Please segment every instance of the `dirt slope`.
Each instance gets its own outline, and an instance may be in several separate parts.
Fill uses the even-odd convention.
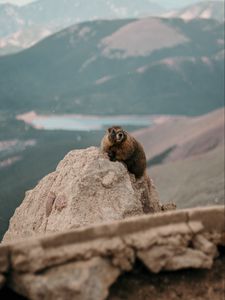
[[[172,147],[174,148],[169,157],[166,161],[181,159],[190,157],[196,154],[204,153],[217,147],[224,144],[224,110],[223,108],[205,115],[193,118],[185,117],[172,117],[161,123],[151,128],[143,129],[135,132],[134,135],[143,145],[148,159],[151,159],[161,154]]]
[[[224,146],[221,146],[210,152],[181,161],[171,162],[150,168],[149,172],[154,180],[158,188],[162,202],[172,200],[177,204],[178,208],[195,207],[201,205],[220,204],[224,204]]]

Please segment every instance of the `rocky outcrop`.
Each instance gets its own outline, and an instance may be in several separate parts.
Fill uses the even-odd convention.
[[[158,195],[153,183],[150,180],[150,187],[144,178],[137,180],[133,175],[128,173],[126,168],[121,162],[111,162],[107,157],[100,153],[98,148],[92,147],[87,149],[71,151],[58,165],[56,171],[44,177],[34,189],[26,193],[26,196],[21,205],[16,209],[15,213],[10,222],[10,226],[4,237],[3,241],[12,241],[19,238],[23,238],[45,233],[69,230],[84,226],[110,221],[120,220],[128,217],[140,215],[150,212],[157,212],[161,210]]]
[[[198,269],[209,269],[213,267],[214,258],[219,256],[218,246],[225,246],[224,206],[183,210],[129,218],[125,220],[113,222],[35,238],[29,239],[0,246],[0,283],[5,285],[28,298],[36,300],[43,299],[67,299],[98,300],[105,299],[109,293],[109,287],[116,281],[120,274],[133,270],[136,261],[141,261],[148,270],[149,274],[153,273],[157,274],[163,270],[172,271],[189,268]],[[208,293],[210,298],[198,298],[201,299],[213,299],[214,292],[223,295],[224,291],[221,277],[216,287],[212,287],[210,282],[211,289]],[[178,299],[180,295],[175,295],[171,292],[161,299]],[[153,287],[153,296],[163,294],[165,286],[157,291]],[[206,281],[203,286],[208,286]],[[173,293],[177,292],[175,287]]]
[[[43,178],[35,188],[27,193],[25,198],[11,220],[9,228],[0,247],[0,299],[12,298],[4,295],[13,291],[32,300],[64,300],[68,299],[89,300],[121,299],[116,296],[118,289],[110,289],[111,286],[119,286],[120,277],[127,272],[135,272],[137,262],[141,263],[150,274],[160,274],[164,271],[175,271],[188,268],[197,269],[212,269],[215,258],[220,257],[219,247],[225,247],[224,210],[222,206],[175,211],[160,213],[163,211],[174,208],[172,204],[161,206],[159,202],[158,195],[153,183],[143,179],[137,180],[130,174],[122,163],[109,161],[97,148],[92,147],[84,150],[72,151],[59,163],[56,171]],[[224,291],[222,280],[219,276],[218,285],[209,294],[210,300],[214,298],[214,294],[222,295]],[[163,290],[153,288],[152,293],[155,299],[159,299]],[[143,291],[135,300],[145,298]],[[168,298],[168,294],[162,299],[177,299],[174,295]],[[207,280],[203,280],[202,286],[207,286]],[[177,292],[178,297],[183,285]],[[145,214],[152,212],[156,214]]]

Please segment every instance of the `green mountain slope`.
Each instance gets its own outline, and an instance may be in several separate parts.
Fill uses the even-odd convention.
[[[186,114],[191,115],[204,113],[219,107],[223,106],[224,94],[223,66],[224,57],[216,55],[224,49],[223,43],[217,41],[223,41],[223,25],[213,20],[195,20],[188,22],[176,19],[167,19],[150,18],[139,20],[122,20],[89,22],[71,27],[46,39],[33,47],[18,54],[0,58],[0,109],[21,112],[33,109],[41,112],[102,113],[153,113]]]

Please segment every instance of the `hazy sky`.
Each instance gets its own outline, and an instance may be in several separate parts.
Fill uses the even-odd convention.
[[[11,3],[19,5],[23,5],[34,1],[36,0],[0,0],[0,3]],[[193,2],[203,1],[201,0],[190,0],[188,1],[184,1],[186,2],[195,3]],[[152,0],[152,2],[156,2],[157,4],[157,0]],[[162,3],[163,5],[163,1],[159,1],[161,5]],[[165,3],[169,2],[167,1],[169,0],[165,1]],[[181,2],[179,2],[179,4],[183,2],[182,1],[182,0],[181,1]],[[180,0],[176,0],[179,1],[180,1]],[[211,0],[213,1],[215,0]],[[223,1],[225,0],[221,0]]]
[[[5,2],[19,5],[23,5],[31,2],[34,0],[0,0],[0,3],[7,3]]]

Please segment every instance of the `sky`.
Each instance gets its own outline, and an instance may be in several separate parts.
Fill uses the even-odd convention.
[[[0,3],[7,3],[5,2],[14,4],[19,5],[23,5],[31,2],[34,0],[0,0]]]
[[[3,3],[10,3],[18,5],[23,5],[34,1],[36,0],[0,0],[0,4]],[[198,0],[193,0],[189,0],[189,2],[198,2]],[[155,2],[154,0],[152,1],[157,3],[157,0]],[[164,1],[160,1],[161,4]],[[167,2],[169,1],[165,1],[165,3]],[[215,0],[211,0],[213,1]],[[223,1],[225,0],[221,0]],[[186,2],[188,2],[187,0]],[[200,1],[202,0],[199,0]]]

